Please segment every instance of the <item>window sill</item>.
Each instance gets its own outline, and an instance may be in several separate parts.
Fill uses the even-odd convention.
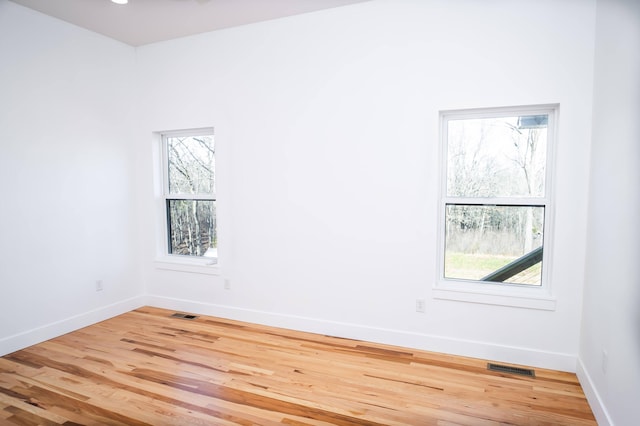
[[[441,284],[433,288],[433,294],[435,299],[458,301],[462,302],[494,305],[551,311],[556,311],[556,300],[542,288],[522,288],[513,286],[476,283],[463,283],[454,281]]]
[[[216,258],[197,258],[193,259],[174,256],[165,256],[156,259],[154,263],[155,269],[191,273],[210,275],[219,275],[220,273],[219,266]]]

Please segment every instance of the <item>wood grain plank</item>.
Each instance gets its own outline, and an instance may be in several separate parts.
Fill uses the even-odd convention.
[[[145,307],[0,358],[0,424],[201,425],[272,425],[283,424],[303,426],[350,425],[596,425],[595,421],[575,374],[538,369],[534,378],[487,371],[487,361],[289,330],[205,316],[190,321],[170,316],[173,312],[153,307]]]

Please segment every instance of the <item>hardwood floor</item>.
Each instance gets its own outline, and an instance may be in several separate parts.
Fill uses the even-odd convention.
[[[575,374],[537,369],[535,378],[487,371],[486,361],[292,331],[204,316],[191,320],[171,317],[172,311],[146,307],[0,358],[0,424],[45,425],[271,425],[275,424],[302,425],[596,425],[595,421]]]

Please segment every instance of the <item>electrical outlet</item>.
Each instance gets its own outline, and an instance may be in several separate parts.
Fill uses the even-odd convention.
[[[224,289],[226,290],[230,290],[231,288],[231,284],[229,279],[225,279],[224,282]]]
[[[103,282],[102,280],[98,280],[95,282],[96,290],[97,292],[102,291],[103,291]]]
[[[416,312],[423,313],[425,312],[425,299],[416,299]]]

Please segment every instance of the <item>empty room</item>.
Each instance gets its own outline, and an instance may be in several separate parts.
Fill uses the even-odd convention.
[[[640,4],[637,0],[234,0],[0,0],[0,396],[0,424],[227,425],[637,425],[640,418],[640,290],[636,267],[640,253]]]

